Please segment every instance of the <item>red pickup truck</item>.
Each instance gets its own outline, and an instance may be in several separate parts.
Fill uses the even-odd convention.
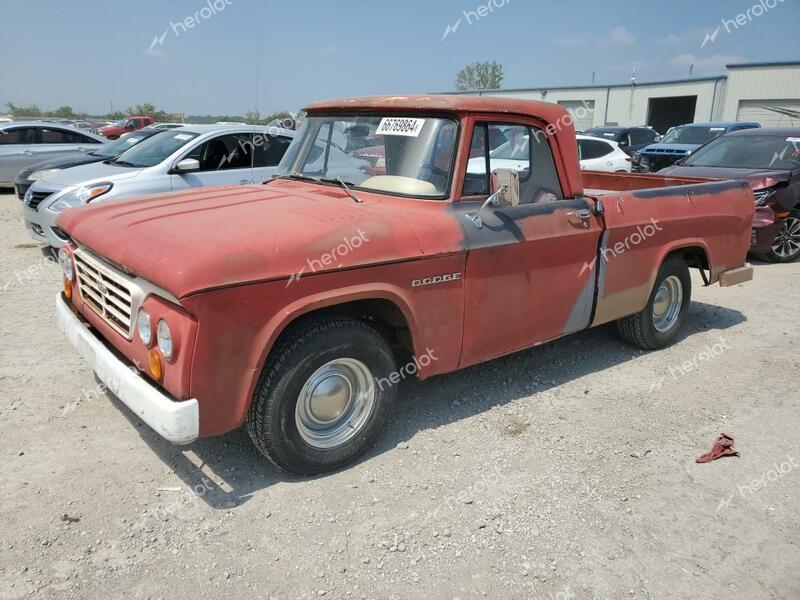
[[[282,470],[300,475],[336,470],[374,444],[386,422],[400,380],[446,373],[615,320],[624,340],[651,350],[670,344],[685,321],[691,294],[690,268],[700,269],[707,284],[735,285],[753,278],[746,261],[754,206],[752,191],[742,182],[583,172],[579,168],[575,133],[567,113],[555,104],[487,97],[427,96],[355,98],[314,104],[273,179],[262,185],[210,188],[79,207],[63,212],[57,223],[71,240],[61,253],[65,289],[57,297],[57,321],[68,338],[113,393],[162,436],[178,445],[245,426],[257,448]],[[366,129],[384,146],[385,172],[375,175],[348,134]],[[499,128],[508,144],[498,158],[489,145]]]
[[[116,122],[112,125],[106,126],[99,129],[98,133],[110,140],[114,140],[118,138],[122,135],[129,132],[138,130],[155,123],[153,117],[143,116],[133,116]]]

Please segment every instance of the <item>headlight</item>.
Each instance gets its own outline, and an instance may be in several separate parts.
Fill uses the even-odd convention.
[[[34,181],[45,178],[52,174],[61,170],[62,169],[56,168],[52,168],[50,169],[45,169],[32,172],[27,177],[28,180]]]
[[[764,206],[768,200],[776,191],[772,189],[762,189],[760,190],[754,190],[754,196],[755,206]]]
[[[139,336],[145,346],[149,347],[152,341],[152,332],[151,319],[149,313],[142,308],[140,308],[137,315],[137,328]]]
[[[158,321],[157,330],[157,340],[158,346],[164,356],[168,360],[172,359],[173,352],[173,344],[170,329],[166,322],[163,319]]]
[[[73,267],[72,262],[68,254],[67,254],[63,248],[59,250],[58,255],[59,262],[61,265],[64,276],[71,282],[74,280],[74,271]]]
[[[112,189],[113,184],[109,182],[104,182],[86,186],[82,186],[74,189],[68,192],[47,208],[54,212],[60,212],[68,208],[89,202],[106,193]]]

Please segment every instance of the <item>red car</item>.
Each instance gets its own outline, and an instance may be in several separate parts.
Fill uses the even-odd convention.
[[[112,125],[100,128],[97,132],[110,140],[118,139],[123,134],[143,128],[156,122],[152,117],[142,116],[134,116],[118,121]]]
[[[377,439],[393,407],[398,383],[407,377],[425,378],[459,369],[615,320],[624,340],[651,350],[671,344],[687,317],[691,294],[690,268],[702,269],[706,281],[728,286],[752,279],[752,268],[745,263],[754,209],[752,190],[744,183],[588,172],[579,170],[575,133],[567,112],[556,104],[483,96],[352,98],[314,104],[273,179],[264,184],[201,189],[73,208],[59,215],[58,224],[70,241],[60,254],[65,288],[57,299],[57,320],[67,337],[111,391],[163,437],[178,444],[229,432],[244,424],[256,447],[283,471],[308,475],[338,468],[365,452]],[[470,148],[488,147],[495,126],[531,150],[519,170],[494,169],[487,149],[476,158]],[[346,136],[361,123],[383,144],[386,174],[368,175]]]

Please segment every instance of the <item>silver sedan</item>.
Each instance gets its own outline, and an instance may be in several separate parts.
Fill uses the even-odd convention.
[[[178,191],[196,187],[259,183],[269,179],[295,135],[295,131],[263,126],[238,126],[198,125],[160,132],[119,155],[114,160],[78,166],[62,170],[34,182],[25,194],[23,209],[26,228],[33,239],[57,248],[63,246],[66,240],[56,225],[56,218],[66,208],[90,202],[102,202],[164,192]]]
[[[32,164],[54,158],[60,158],[70,154],[79,155],[97,149],[108,141],[104,138],[72,127],[42,122],[9,122],[0,124],[0,187],[11,187],[16,179],[19,172]]]

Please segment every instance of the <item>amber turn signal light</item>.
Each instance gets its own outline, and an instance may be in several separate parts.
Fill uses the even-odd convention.
[[[155,348],[149,351],[149,366],[151,375],[158,381],[162,380],[163,374],[163,366],[161,357],[158,351]]]
[[[64,279],[64,294],[67,300],[71,300],[72,298],[72,293],[73,291],[71,282],[65,276]]]

